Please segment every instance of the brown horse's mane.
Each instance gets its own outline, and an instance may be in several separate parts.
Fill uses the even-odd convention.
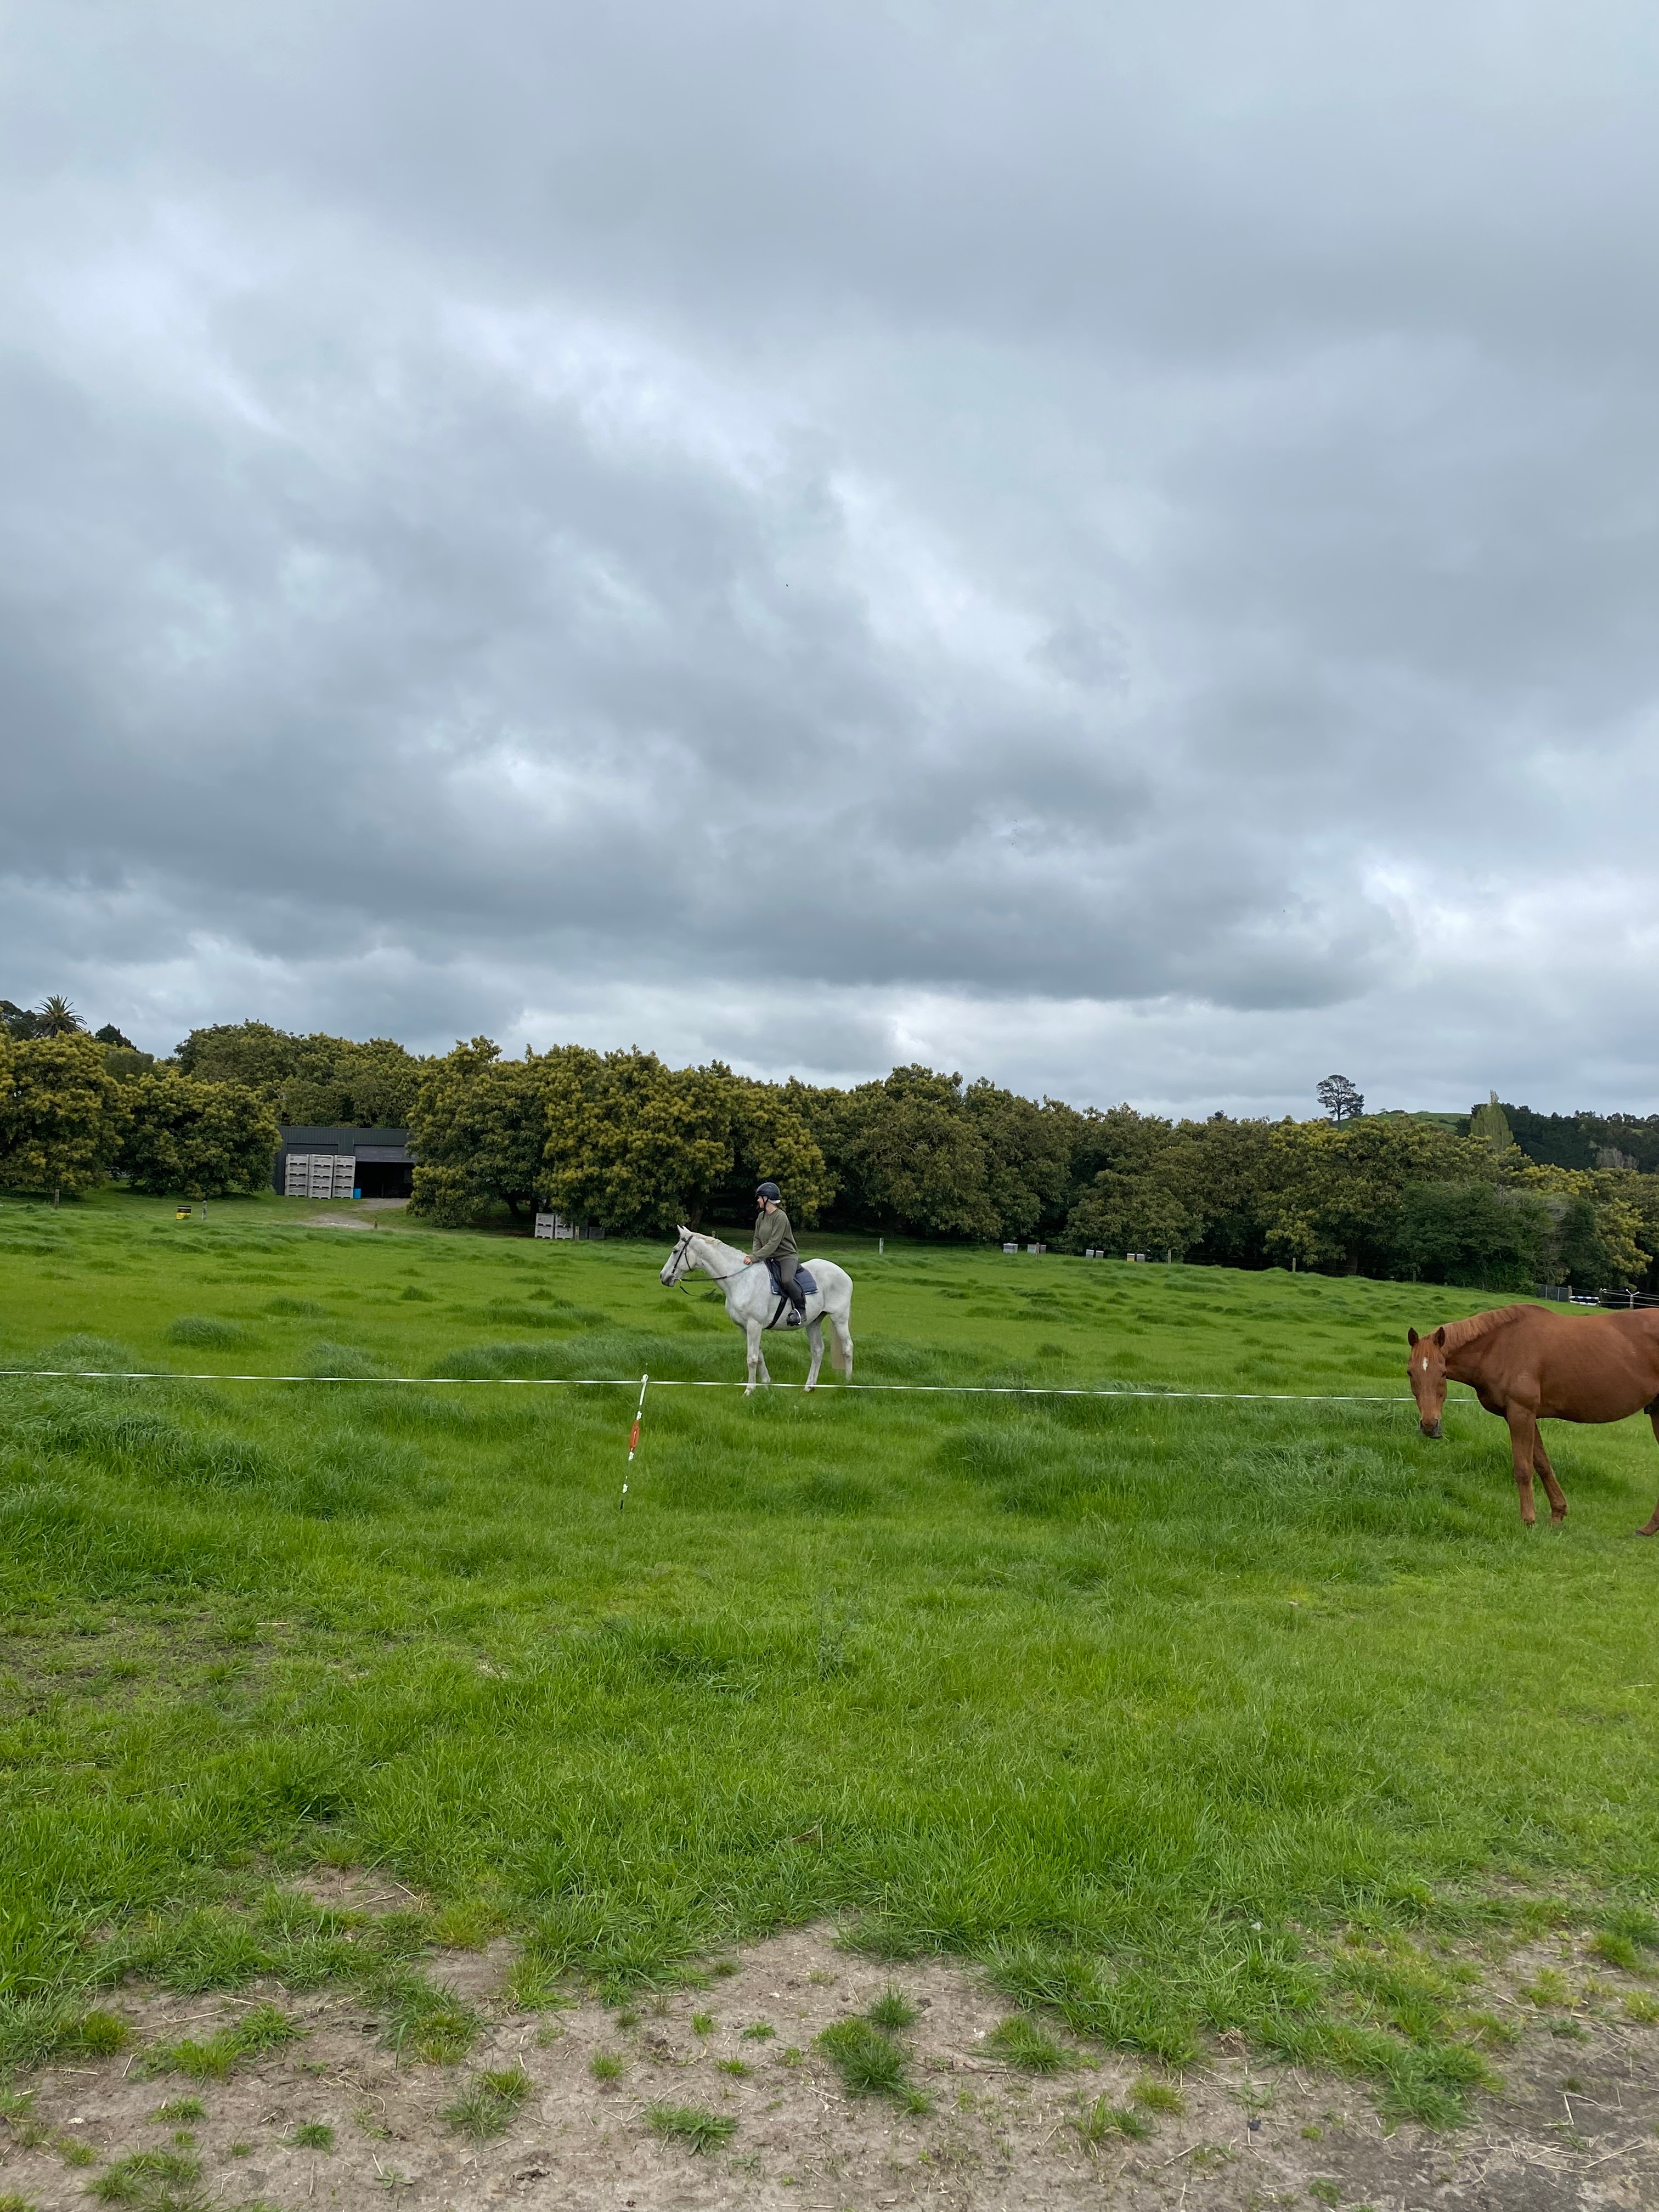
[[[1536,1310],[1534,1307],[1521,1304],[1515,1304],[1456,1321],[1444,1325],[1444,1349],[1448,1353],[1461,1349],[1471,1342],[1523,1316]]]

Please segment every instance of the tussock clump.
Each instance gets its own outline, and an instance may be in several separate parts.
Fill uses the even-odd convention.
[[[14,2067],[39,2065],[54,2058],[100,2057],[115,2055],[131,2041],[131,2030],[125,2019],[104,2008],[82,2010],[74,1999],[50,1997],[0,1998],[0,2076]]]
[[[274,2004],[264,2003],[254,2006],[242,2019],[209,2039],[185,2039],[169,2045],[153,2045],[143,2053],[139,2065],[145,2074],[177,2071],[196,2080],[224,2080],[241,2064],[300,2039],[307,2031]]]
[[[456,1348],[429,1364],[425,1372],[469,1378],[520,1375],[550,1379],[653,1373],[659,1376],[730,1380],[733,1345],[741,1352],[741,1339],[712,1337],[704,1344],[692,1344],[678,1334],[672,1338],[611,1327],[556,1339],[495,1342]]]
[[[701,2155],[729,2141],[736,2130],[737,2122],[731,2118],[687,2106],[672,2106],[661,2104],[647,2107],[647,2120],[653,2131],[667,2141],[677,2142]]]
[[[389,1970],[367,1985],[369,1995],[387,2014],[381,2039],[385,2046],[401,2055],[410,2055],[428,2063],[455,2064],[469,2055],[483,2027],[477,2014],[450,1988],[435,1985],[412,1969]]]
[[[1140,2112],[1129,2106],[1114,2106],[1103,2097],[1097,2099],[1080,2119],[1075,2123],[1085,2147],[1095,2150],[1115,2138],[1133,2141],[1149,2140],[1154,2133],[1153,2124]]]
[[[300,1364],[307,1375],[318,1379],[333,1378],[368,1380],[378,1376],[383,1370],[380,1363],[371,1355],[357,1348],[325,1340],[312,1346]]]
[[[235,1323],[212,1316],[188,1315],[178,1317],[169,1324],[164,1334],[167,1341],[173,1344],[207,1348],[234,1346],[246,1340],[247,1332]]]
[[[76,1333],[60,1339],[40,1352],[27,1364],[44,1370],[118,1374],[143,1370],[151,1364],[140,1359],[128,1346],[118,1341],[94,1334]]]
[[[888,2031],[902,2030],[914,2024],[919,2015],[916,2007],[896,1986],[890,1986],[881,1996],[867,2008],[865,2017],[877,2027]]]
[[[477,2142],[504,2135],[532,2089],[531,2079],[522,2067],[516,2066],[504,2069],[482,2072],[471,2078],[459,2098],[443,2109],[441,2116],[454,2130]]]
[[[111,2166],[88,2185],[88,2192],[99,2203],[134,2206],[141,2212],[196,2212],[207,2203],[197,2187],[201,2172],[201,2160],[188,2152],[154,2150],[137,2153]]]
[[[906,2054],[898,2044],[867,2019],[847,2019],[834,2024],[817,2036],[816,2045],[834,2066],[849,2095],[884,2094],[911,2112],[921,2112],[930,2109],[930,2100],[909,2084]]]
[[[1024,2014],[1016,2014],[1002,2021],[987,2038],[986,2048],[1009,2064],[1021,2070],[1049,2075],[1079,2064],[1079,2053],[1056,2041]]]

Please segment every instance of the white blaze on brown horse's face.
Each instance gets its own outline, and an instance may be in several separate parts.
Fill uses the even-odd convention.
[[[1445,1333],[1443,1326],[1431,1337],[1420,1338],[1414,1328],[1408,1329],[1408,1343],[1412,1350],[1407,1370],[1419,1414],[1419,1427],[1424,1436],[1436,1440],[1442,1435],[1442,1418],[1446,1393],[1444,1352]]]

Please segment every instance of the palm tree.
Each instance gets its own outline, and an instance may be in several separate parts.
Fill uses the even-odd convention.
[[[44,1036],[68,1036],[81,1032],[86,1026],[67,999],[60,994],[52,994],[45,998],[35,1012],[38,1034]]]

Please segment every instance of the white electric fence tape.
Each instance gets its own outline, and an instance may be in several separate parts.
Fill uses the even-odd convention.
[[[815,1385],[813,1395],[846,1394],[982,1395],[1101,1399],[1182,1400],[1236,1403],[1395,1404],[1413,1402],[1410,1393],[1382,1395],[1233,1392],[1133,1386],[984,1385],[967,1382],[939,1384],[837,1382]],[[65,1370],[17,1368],[0,1370],[0,1379],[145,1380],[182,1382],[348,1385],[360,1387],[415,1387],[635,1388],[637,1377],[548,1377],[349,1376],[174,1372],[165,1370]],[[748,1389],[743,1381],[654,1377],[649,1380],[657,1389]],[[775,1382],[757,1388],[805,1391],[805,1383]],[[1475,1402],[1448,1397],[1448,1406]]]

